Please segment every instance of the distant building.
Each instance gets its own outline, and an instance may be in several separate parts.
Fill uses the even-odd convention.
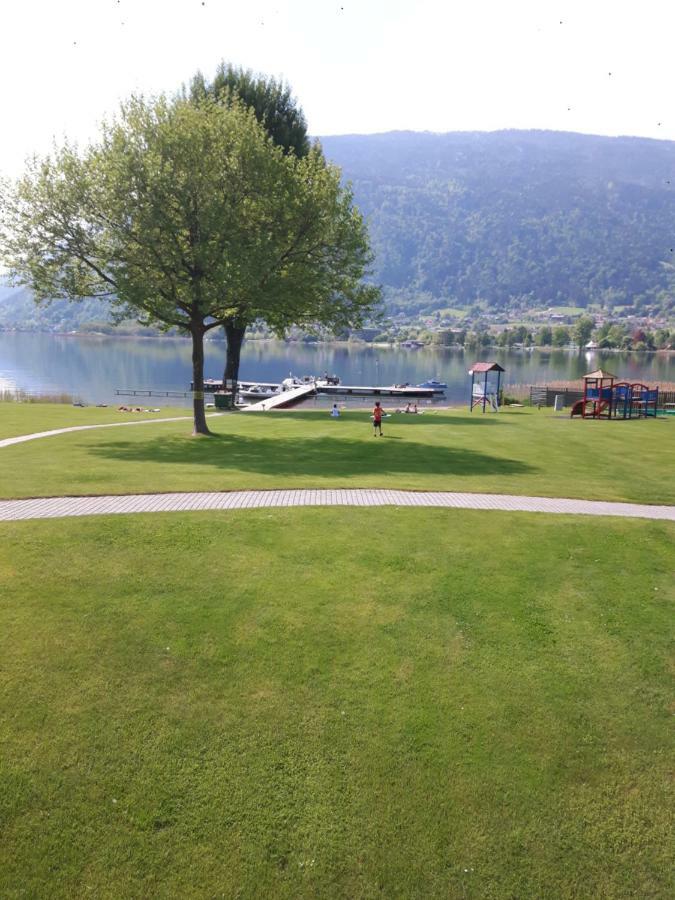
[[[360,339],[366,342],[372,342],[381,332],[380,328],[363,327],[363,328],[351,331],[351,337]]]

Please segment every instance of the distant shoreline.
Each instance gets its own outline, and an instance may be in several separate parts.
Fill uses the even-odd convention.
[[[431,343],[426,343],[416,347],[405,347],[404,342],[398,343],[339,340],[306,342],[301,340],[287,340],[271,337],[245,339],[250,343],[278,342],[305,347],[309,347],[318,345],[383,349],[408,350],[412,353],[426,349],[461,351],[475,353],[499,351],[530,353],[535,351],[548,353],[559,352],[585,354],[603,353],[624,354],[651,354],[667,356],[675,353],[675,349],[633,349],[611,348],[578,349],[573,347],[558,347],[539,345],[500,347],[493,345],[479,348],[457,344],[449,345],[438,345]],[[48,335],[54,337],[108,339],[116,340],[179,341],[191,341],[188,336],[166,334],[162,335],[118,334],[101,332],[77,331],[59,332],[38,330],[0,329],[0,334],[15,334]],[[211,336],[205,339],[207,343],[226,343],[225,337]]]

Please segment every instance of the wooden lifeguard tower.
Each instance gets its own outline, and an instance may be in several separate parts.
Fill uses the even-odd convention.
[[[488,407],[497,413],[500,403],[500,386],[501,374],[505,371],[497,362],[475,362],[468,373],[471,377],[470,412],[476,407],[481,407],[483,414]],[[494,376],[496,372],[496,383]]]

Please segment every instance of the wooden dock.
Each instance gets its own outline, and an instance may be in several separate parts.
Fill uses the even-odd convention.
[[[243,411],[266,411],[284,408],[297,402],[312,394],[316,393],[316,386],[312,383],[300,385],[276,395],[242,408]]]
[[[317,393],[336,396],[354,396],[365,397],[369,396],[380,397],[431,399],[436,395],[444,393],[444,389],[424,388],[415,385],[397,386],[384,386],[380,387],[372,386],[346,385],[329,385],[321,381],[317,386]]]
[[[307,384],[313,384],[318,394],[337,396],[378,397],[387,397],[405,399],[431,399],[445,393],[445,388],[431,388],[414,385],[368,386],[336,384],[328,383],[321,378]],[[213,393],[231,390],[231,381],[225,384],[222,380],[206,379],[204,383],[204,393]],[[251,381],[238,381],[238,390],[248,390],[254,386],[271,389],[279,388],[279,383],[274,383]]]

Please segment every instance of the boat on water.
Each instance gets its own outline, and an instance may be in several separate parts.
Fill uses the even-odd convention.
[[[432,379],[430,379],[417,385],[418,387],[427,388],[431,388],[440,392],[444,391],[448,387],[447,383],[442,382]]]
[[[273,397],[281,393],[281,385],[253,384],[240,388],[238,392],[240,397],[247,400],[257,401]]]

